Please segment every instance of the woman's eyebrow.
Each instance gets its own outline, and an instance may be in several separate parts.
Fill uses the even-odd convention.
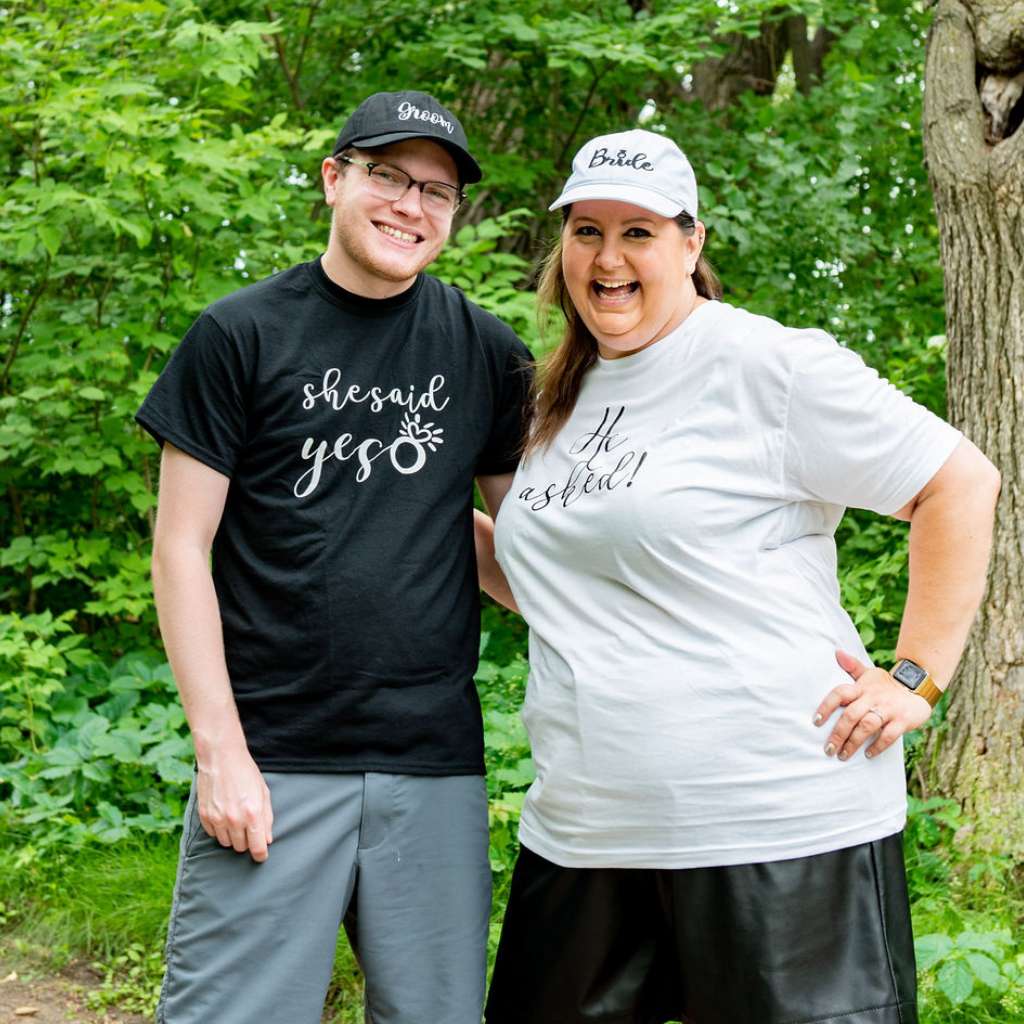
[[[618,222],[622,225],[630,225],[638,223],[651,224],[655,223],[654,219],[646,216],[637,216]],[[592,224],[599,225],[601,222],[594,218],[584,215],[571,217],[571,223],[579,223],[585,221]]]

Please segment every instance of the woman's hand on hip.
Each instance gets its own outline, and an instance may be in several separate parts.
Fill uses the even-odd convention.
[[[827,694],[814,715],[814,723],[819,726],[827,722],[836,709],[842,705],[846,709],[833,726],[824,748],[827,756],[837,755],[840,761],[848,760],[867,742],[872,741],[864,752],[868,758],[880,754],[905,733],[921,726],[929,719],[932,709],[927,700],[911,691],[898,682],[884,669],[865,665],[841,649],[835,653],[840,666],[850,675],[852,682],[838,685]]]

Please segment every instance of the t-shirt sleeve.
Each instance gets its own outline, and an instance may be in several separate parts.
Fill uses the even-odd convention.
[[[841,346],[823,332],[807,332],[806,343],[801,345],[791,379],[782,475],[787,495],[795,500],[814,500],[892,514],[908,503],[927,483],[950,456],[962,437],[961,433],[882,378],[854,352]]]
[[[237,346],[208,312],[203,312],[187,332],[136,414],[135,420],[160,443],[168,442],[224,475],[232,475],[245,441],[246,432],[244,360]]]
[[[492,426],[488,440],[477,461],[475,475],[496,475],[514,472],[519,461],[528,423],[533,375],[533,358],[529,349],[513,334],[512,343],[509,347],[496,393],[496,404]]]

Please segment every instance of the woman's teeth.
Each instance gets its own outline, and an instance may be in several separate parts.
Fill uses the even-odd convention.
[[[418,236],[400,230],[383,224],[377,224],[376,226],[379,231],[397,239],[406,242],[414,243],[418,240]]]
[[[639,287],[639,282],[627,280],[595,280],[592,286],[599,297],[618,298],[624,298],[636,291]]]

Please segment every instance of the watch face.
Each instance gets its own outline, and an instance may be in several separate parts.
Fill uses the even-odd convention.
[[[893,672],[893,677],[906,686],[911,689],[916,689],[927,677],[927,671],[913,663],[903,660]]]

